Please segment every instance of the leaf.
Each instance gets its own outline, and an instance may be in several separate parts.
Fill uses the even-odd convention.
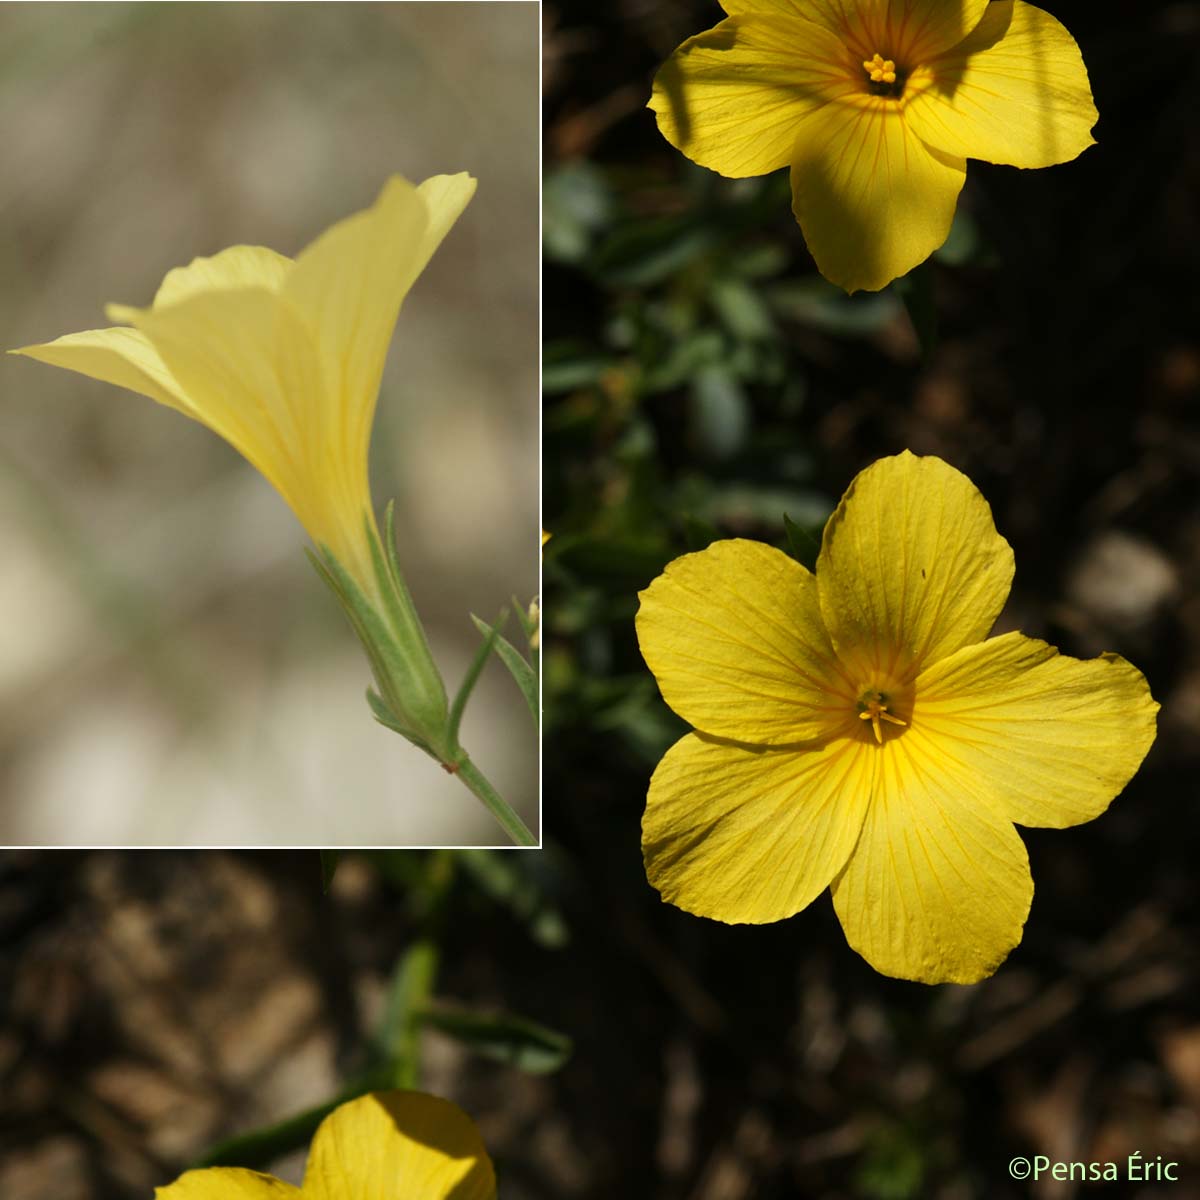
[[[494,650],[511,673],[527,703],[536,726],[540,725],[540,707],[537,678],[531,666],[517,650],[491,626],[472,614],[472,620],[486,639],[485,645]]]
[[[513,609],[526,640],[531,639],[538,630],[538,621],[532,616],[530,609],[520,603],[514,595],[512,599]],[[536,596],[533,603],[537,604]]]
[[[585,256],[597,231],[612,220],[613,198],[606,180],[598,168],[586,162],[575,162],[549,172],[544,184],[542,209],[543,243],[547,259],[574,264]]]
[[[710,301],[724,325],[735,337],[750,341],[766,340],[776,336],[776,330],[770,310],[757,291],[739,279],[729,277],[714,281],[710,290]]]
[[[806,325],[839,336],[858,337],[876,333],[896,318],[900,306],[896,295],[888,291],[849,296],[819,276],[792,282],[783,282],[770,286],[766,297],[777,313]]]
[[[188,1164],[194,1169],[222,1166],[231,1166],[262,1169],[286,1154],[308,1144],[322,1120],[341,1104],[375,1090],[385,1089],[390,1085],[388,1079],[377,1073],[368,1073],[356,1078],[329,1100],[276,1123],[218,1142],[201,1157]]]
[[[472,615],[472,620],[485,632],[485,640],[476,651],[449,710],[448,726],[453,744],[458,745],[458,732],[467,702],[492,651],[496,646],[499,630],[507,620],[507,609],[502,609],[494,626],[487,626]]]
[[[566,393],[597,384],[614,363],[612,357],[589,347],[586,343],[574,341],[559,341],[546,344],[543,349],[542,384],[543,393],[549,395]]]
[[[544,850],[536,856],[510,854],[505,851],[477,850],[456,851],[458,861],[474,885],[492,900],[506,907],[515,917],[526,925],[533,940],[546,949],[559,949],[570,942],[569,930],[560,910],[547,898],[547,873],[553,871],[554,853]]]
[[[420,1015],[429,999],[438,965],[439,954],[437,946],[429,939],[423,938],[412,943],[402,956],[393,971],[383,1016],[374,1038],[374,1050],[376,1057],[388,1066],[395,1087],[411,1087],[416,1083],[419,1064],[417,1060],[417,1038]]]
[[[697,223],[693,215],[658,217],[627,224],[617,229],[601,243],[593,258],[593,267],[611,284],[624,287],[647,287],[664,281],[709,252],[718,238],[713,228]]]
[[[701,370],[693,380],[692,391],[697,436],[701,449],[707,454],[717,458],[729,458],[743,448],[750,426],[749,405],[742,387],[725,366],[709,366]]]
[[[733,485],[715,490],[702,513],[720,527],[743,526],[753,523],[778,527],[782,512],[795,513],[799,524],[822,526],[834,507],[827,498],[815,492],[787,487]]]
[[[506,1014],[487,1014],[455,1009],[436,1008],[422,1010],[418,1015],[423,1024],[456,1039],[476,1053],[532,1074],[546,1074],[560,1069],[570,1057],[574,1045],[570,1038],[527,1019]]]

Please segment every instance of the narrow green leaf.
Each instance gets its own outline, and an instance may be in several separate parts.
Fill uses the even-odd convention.
[[[527,702],[536,727],[540,722],[540,711],[537,678],[531,666],[515,648],[493,628],[472,614],[472,620],[485,638],[494,640],[494,649],[512,675]]]
[[[513,610],[527,640],[531,639],[537,628],[537,622],[531,618],[528,608],[520,603],[514,595],[512,599]]]
[[[570,933],[564,917],[547,895],[548,886],[553,884],[556,860],[553,851],[544,851],[536,856],[510,854],[505,851],[481,850],[461,850],[455,852],[459,863],[473,884],[491,900],[505,907],[528,928],[531,937],[539,945],[548,949],[558,949],[570,943]]]
[[[414,942],[402,956],[394,969],[383,1016],[374,1038],[374,1048],[378,1058],[388,1065],[391,1075],[390,1086],[412,1088],[418,1081],[418,1051],[419,1015],[428,1004],[438,966],[439,954],[436,944],[431,939],[423,938]]]
[[[489,657],[499,637],[499,630],[507,620],[508,614],[507,609],[502,609],[494,627],[485,625],[472,615],[472,620],[488,632],[485,639],[474,655],[450,708],[448,722],[451,740],[454,745],[458,745],[458,733],[467,702]]]
[[[283,1155],[307,1145],[321,1121],[340,1105],[372,1091],[387,1089],[391,1084],[385,1071],[371,1071],[356,1077],[325,1103],[305,1110],[293,1116],[251,1132],[220,1141],[190,1165],[193,1169],[220,1166],[236,1166],[254,1169],[266,1167]]]
[[[546,1074],[560,1069],[570,1057],[573,1045],[569,1037],[524,1018],[505,1014],[488,1014],[442,1008],[421,1010],[419,1018],[423,1024],[456,1039],[473,1051],[485,1057],[505,1063],[532,1074]]]

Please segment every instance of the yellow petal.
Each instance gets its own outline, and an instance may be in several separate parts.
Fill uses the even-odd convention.
[[[293,264],[289,258],[265,247],[238,245],[226,249],[211,257],[195,258],[188,266],[173,269],[167,273],[154,298],[153,307],[160,307],[178,302],[197,292],[249,288],[263,288],[270,291],[279,291]]]
[[[441,175],[428,178],[419,185],[417,190],[425,204],[427,213],[427,226],[417,254],[412,265],[412,281],[416,278],[425,267],[476,191],[477,181],[466,172],[453,175]],[[410,281],[405,290],[412,286]]]
[[[1110,653],[1086,662],[1058,654],[1054,647],[1015,632],[966,648],[932,666],[918,678],[912,722],[914,731],[925,730],[955,761],[964,781],[964,792],[1021,825],[1062,828],[1090,820],[1102,813],[1135,773],[1154,739],[1157,707],[1142,674],[1124,659]]]
[[[693,161],[729,177],[761,175],[790,164],[801,119],[831,98],[852,92],[859,85],[850,72],[847,49],[826,30],[811,22],[792,18],[752,15],[731,18],[682,44],[657,73],[650,102],[663,137]]]
[[[844,662],[910,681],[920,670],[966,645],[981,641],[991,629],[1007,597],[1014,570],[1012,550],[995,529],[989,505],[968,478],[936,457],[916,457],[908,452],[875,462],[855,478],[825,529],[817,570],[820,605],[827,629]]]
[[[878,290],[924,261],[947,238],[965,175],[964,160],[932,150],[912,134],[895,100],[871,95],[854,94],[809,113],[796,128],[791,175],[794,212],[816,264],[825,277],[847,291]]]
[[[854,52],[855,65],[877,52],[906,64],[916,63],[961,41],[982,19],[989,0],[856,0],[848,5],[844,0],[721,0],[722,6],[729,15],[750,13],[798,17],[816,22],[835,35]]]
[[[300,1200],[302,1194],[299,1189],[274,1177],[241,1168],[209,1168],[188,1171],[172,1184],[155,1190],[156,1200]]]
[[[198,417],[252,461],[285,494],[296,485],[305,456],[305,432],[314,412],[321,407],[313,385],[321,386],[321,367],[312,348],[305,357],[302,330],[293,338],[284,327],[289,320],[295,326],[296,318],[274,294],[261,290],[219,292],[198,291],[174,304],[158,309],[133,310],[131,315],[166,365]],[[278,349],[294,350],[303,360],[288,371],[300,391],[285,386],[276,365]]]
[[[365,443],[348,447],[348,414],[341,398],[329,387],[318,348],[296,312],[283,296],[259,288],[236,291],[198,291],[166,307],[135,311],[134,317],[176,380],[195,415],[247,458],[281,493],[315,542],[327,546],[371,595],[375,590],[364,524],[370,506]]]
[[[988,7],[988,0],[868,0],[866,24],[869,33],[879,40],[881,45],[872,47],[872,52],[890,47],[886,55],[911,64],[923,62],[932,56],[961,42],[982,20]],[[826,9],[841,10],[845,7],[841,0],[814,0]]]
[[[877,749],[878,769],[876,786],[857,844],[844,870],[832,885],[833,902],[850,946],[882,974],[927,983],[972,983],[992,973],[1019,942],[1032,897],[1033,885],[1024,846],[1011,821],[976,802],[950,758],[915,725]]]
[[[1094,142],[1090,132],[1098,119],[1081,53],[1069,32],[1051,15],[1019,0],[995,0],[975,33],[912,77],[906,90],[906,115],[914,132],[928,145],[946,153],[1028,168],[1043,167],[1073,159]]]
[[[493,1200],[496,1185],[493,1168],[474,1124],[458,1107],[437,1097],[414,1092],[396,1091],[370,1094],[340,1107],[319,1126],[313,1142],[303,1184],[303,1200],[453,1200]]]
[[[841,739],[807,750],[755,748],[689,734],[672,747],[657,766],[651,781],[642,828],[642,845],[648,880],[668,902],[691,913],[730,923],[764,923],[786,918],[803,909],[826,888],[848,858],[856,842],[872,790],[872,772],[878,757],[874,747],[859,741]]]
[[[398,176],[391,178],[372,207],[334,224],[299,255],[283,289],[319,342],[327,374],[345,418],[346,454],[365,455],[389,343],[403,299],[474,192],[475,180],[463,174],[430,178],[419,189]]]
[[[756,744],[790,744],[822,736],[841,723],[854,701],[853,688],[839,675],[819,612],[816,583],[811,573],[777,549],[749,540],[729,539],[677,559],[641,594],[636,623],[639,645],[667,703],[684,719],[710,735]],[[832,691],[846,696],[840,705],[829,698]]]
[[[139,393],[191,416],[195,415],[157,352],[141,331],[118,327],[64,335],[50,343],[26,346],[9,352],[59,366],[102,381]]]

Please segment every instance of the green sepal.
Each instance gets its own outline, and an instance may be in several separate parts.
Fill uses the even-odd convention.
[[[356,581],[324,545],[318,556],[306,551],[311,562],[338,599],[367,654],[379,694],[367,693],[375,718],[445,764],[458,761],[457,738],[451,733],[445,688],[399,568],[393,546],[385,553],[369,516],[365,520],[380,601],[374,603],[365,596]],[[388,505],[386,527],[389,543],[393,536],[393,509]]]
[[[527,703],[536,727],[540,721],[539,699],[537,676],[529,663],[511,643],[499,635],[498,631],[472,614],[471,618],[479,631],[487,638],[495,637],[495,650],[515,680]]]

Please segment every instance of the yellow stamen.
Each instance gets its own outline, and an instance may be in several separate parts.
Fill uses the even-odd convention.
[[[876,742],[882,744],[883,740],[880,722],[884,721],[899,726],[906,726],[907,722],[887,712],[886,699],[879,693],[875,693],[859,702],[865,706],[858,714],[860,719],[871,722]]]
[[[863,68],[867,72],[871,82],[878,83],[894,84],[896,80],[895,62],[889,59],[885,60],[877,51],[871,60],[862,62]]]

